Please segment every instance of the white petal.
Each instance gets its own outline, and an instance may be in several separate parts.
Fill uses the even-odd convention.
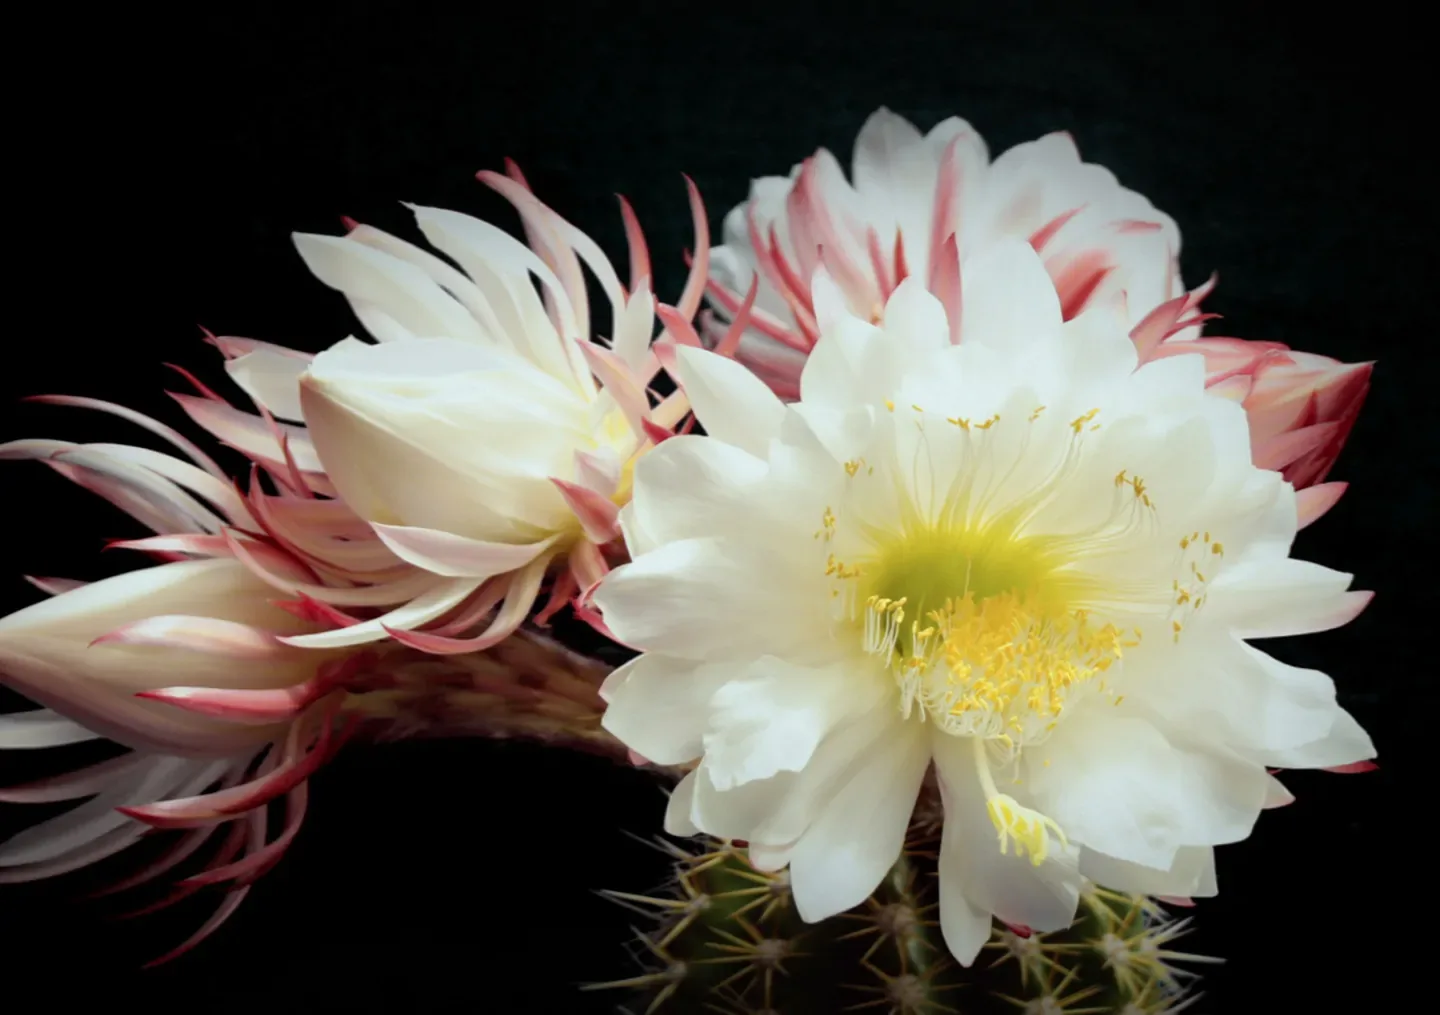
[[[534,543],[513,544],[482,541],[431,529],[373,523],[372,528],[383,543],[401,559],[417,567],[445,577],[462,578],[487,578],[517,570],[534,560],[556,543],[558,536]]]
[[[690,837],[700,834],[700,829],[695,826],[690,817],[693,807],[694,789],[698,774],[692,770],[683,777],[672,792],[668,801],[663,824],[664,831],[670,835],[678,837]]]
[[[1373,759],[1377,753],[1371,738],[1352,716],[1345,710],[1336,705],[1332,726],[1325,736],[1295,747],[1247,752],[1258,762],[1275,767],[1298,769],[1335,767]]]
[[[864,709],[831,732],[821,743],[800,772],[781,772],[771,778],[750,782],[727,791],[717,791],[705,773],[707,763],[702,760],[694,787],[690,817],[695,825],[714,837],[742,839],[772,845],[792,845],[802,837],[834,796],[838,789],[876,754],[905,734],[897,709],[884,707]]]
[[[987,910],[972,903],[962,890],[960,878],[943,876],[939,877],[939,915],[943,938],[953,957],[964,967],[972,965],[991,935],[993,927],[992,916]]]
[[[744,671],[718,689],[710,702],[711,715],[710,730],[704,737],[705,768],[711,784],[719,792],[784,771],[797,772],[807,764],[821,741],[841,718],[859,708],[877,704],[885,688],[883,679],[857,681],[854,674],[839,666],[817,668],[797,666],[767,655],[746,667]]]
[[[752,548],[736,541],[699,538],[668,543],[611,572],[594,593],[593,601],[620,642],[648,651],[656,651],[692,659],[752,658],[768,653],[786,657],[815,645],[817,635],[825,639],[825,596],[808,588],[795,595],[788,574],[772,575]]]
[[[377,306],[409,332],[418,337],[447,337],[476,342],[483,341],[483,332],[465,308],[431,280],[421,269],[400,259],[349,239],[296,233],[292,239],[307,265],[320,281],[351,298]]]
[[[640,458],[635,467],[633,498],[620,517],[632,558],[648,552],[663,543],[724,533],[746,524],[747,491],[767,474],[765,462],[726,442],[696,435],[684,435],[669,439]]]
[[[604,693],[608,704],[601,725],[624,744],[653,763],[665,765],[683,764],[700,756],[710,713],[708,703],[717,690],[739,674],[725,664],[708,666],[670,656],[646,653],[625,664],[607,679]]]
[[[299,398],[299,379],[308,366],[308,360],[283,354],[264,348],[257,349],[226,362],[225,369],[238,386],[258,404],[280,419],[298,422],[303,419]]]
[[[1182,638],[1174,651],[1157,645],[1155,651],[1138,651],[1126,657],[1126,696],[1163,717],[1167,723],[1194,736],[1250,751],[1272,751],[1298,747],[1325,736],[1338,716],[1332,679],[1318,671],[1289,666],[1251,646],[1224,635],[1211,636],[1196,629],[1194,639]]]
[[[1086,877],[1105,887],[1116,891],[1155,896],[1205,897],[1215,895],[1215,876],[1214,849],[1204,846],[1186,846],[1179,849],[1167,870],[1160,870],[1114,858],[1090,848],[1081,850],[1080,871]]]
[[[1229,627],[1240,638],[1284,637],[1327,630],[1350,621],[1372,599],[1371,592],[1347,592],[1353,576],[1306,561],[1291,558],[1269,559],[1254,557],[1225,566],[1207,587],[1206,598],[1209,621]]]
[[[884,331],[905,343],[911,355],[920,355],[947,347],[950,343],[946,312],[940,301],[928,292],[919,278],[911,274],[897,287],[887,303],[884,312]]]
[[[1062,323],[1060,306],[1054,285],[1039,257],[1027,242],[1005,241],[966,262],[963,267],[964,312],[963,327],[964,343],[982,343],[1011,351],[1022,350],[1038,338],[1055,333]]]
[[[796,907],[802,919],[813,923],[845,911],[863,902],[874,890],[900,855],[919,788],[929,761],[928,735],[918,723],[902,726],[903,735],[881,745],[837,792],[794,848],[790,856],[791,886]]]
[[[709,436],[740,448],[758,457],[764,457],[769,443],[778,433],[785,413],[783,404],[768,387],[748,369],[735,360],[701,349],[681,345],[676,351],[680,380],[697,418]]]
[[[1072,840],[1117,858],[1159,869],[1168,869],[1181,845],[1212,845],[1236,841],[1248,836],[1269,792],[1264,768],[1221,754],[1214,754],[1172,742],[1146,720],[1123,714],[1099,701],[1065,718],[1049,741],[1028,760],[1028,783],[1035,807],[1055,820]]]

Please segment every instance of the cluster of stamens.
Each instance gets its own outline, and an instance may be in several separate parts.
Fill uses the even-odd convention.
[[[1210,532],[1195,531],[1179,540],[1181,577],[1174,579],[1172,583],[1173,600],[1169,618],[1173,640],[1179,642],[1187,620],[1203,607],[1210,578],[1206,572],[1213,574],[1224,554],[1224,544],[1213,539]]]

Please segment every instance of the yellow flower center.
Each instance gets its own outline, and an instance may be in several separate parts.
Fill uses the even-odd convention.
[[[1020,538],[1003,528],[931,527],[901,533],[879,545],[874,556],[857,564],[863,605],[862,639],[865,652],[880,657],[897,682],[905,715],[916,709],[947,733],[999,740],[1009,749],[1036,740],[1052,729],[1070,698],[1086,690],[1103,690],[1103,676],[1128,644],[1114,625],[1093,623],[1085,610],[1074,605],[1085,593],[1084,583],[1060,571],[1054,548],[1040,541]]]

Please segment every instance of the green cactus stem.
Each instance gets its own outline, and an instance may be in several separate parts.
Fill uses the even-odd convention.
[[[756,871],[748,862],[743,848],[716,840],[656,841],[673,861],[673,878],[653,896],[611,891],[602,894],[640,915],[649,926],[635,930],[641,972],[582,990],[613,990],[624,998],[617,1010],[632,1015],[701,1011],[735,1015],[823,1015],[845,1011],[900,1015],[1023,1013],[1027,1015],[1160,1015],[1190,1009],[1200,996],[1192,992],[1195,973],[1182,964],[1219,961],[1174,950],[1173,944],[1188,932],[1189,920],[1174,920],[1155,901],[1086,885],[1075,924],[1063,932],[1024,934],[998,924],[975,966],[967,970],[951,960],[939,930],[936,896],[936,841],[930,833],[918,831],[875,893],[855,910],[813,925],[801,921],[791,901],[787,872]]]

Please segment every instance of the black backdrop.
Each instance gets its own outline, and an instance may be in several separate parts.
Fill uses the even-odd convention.
[[[1187,282],[1220,272],[1214,333],[1273,340],[1347,360],[1377,360],[1372,395],[1334,476],[1354,484],[1337,509],[1299,539],[1297,554],[1356,573],[1356,587],[1380,590],[1370,610],[1349,628],[1273,648],[1288,661],[1327,669],[1380,748],[1381,771],[1360,777],[1304,773],[1288,779],[1300,801],[1265,817],[1250,843],[1220,849],[1221,896],[1200,906],[1195,949],[1227,957],[1198,1012],[1389,1011],[1431,995],[1422,941],[1434,940],[1433,786],[1414,775],[1437,712],[1429,624],[1435,460],[1431,403],[1421,401],[1435,365],[1431,276],[1436,229],[1427,61],[1418,27],[1373,5],[1336,23],[1315,9],[1285,15],[1199,5],[1153,13],[1146,4],[1081,15],[1027,5],[889,3],[854,14],[805,5],[596,4],[577,14],[546,5],[313,4],[285,13],[221,4],[111,22],[53,8],[50,28],[12,37],[12,76],[32,44],[41,61],[11,88],[9,331],[0,436],[131,440],[122,424],[78,411],[17,404],[24,393],[65,392],[115,399],[179,423],[163,361],[181,363],[217,384],[223,372],[195,326],[317,349],[354,328],[341,299],[311,279],[288,243],[290,230],[337,232],[342,213],[404,234],[403,199],[514,221],[472,173],[516,157],[541,196],[617,255],[624,240],[612,192],[632,198],[650,239],[660,293],[677,294],[690,237],[681,172],[697,180],[716,224],[755,175],[781,173],[820,144],[847,158],[863,117],[883,103],[927,127],[948,114],[966,117],[996,151],[1054,129],[1070,129],[1087,158],[1106,165],[1180,221]],[[663,798],[647,776],[514,744],[434,743],[349,751],[315,778],[311,817],[291,853],[225,928],[188,959],[146,975],[135,967],[187,933],[197,913],[118,924],[65,902],[60,884],[0,893],[0,968],[7,1011],[99,1001],[164,1011],[610,1011],[606,998],[575,993],[575,982],[624,975],[627,915],[590,892],[603,886],[640,890],[663,875],[661,858],[620,834],[658,830]],[[35,465],[5,465],[4,609],[35,600],[19,573],[95,578],[128,564],[98,551],[104,538],[138,533],[134,524]],[[0,781],[13,782],[20,765],[0,757]]]

